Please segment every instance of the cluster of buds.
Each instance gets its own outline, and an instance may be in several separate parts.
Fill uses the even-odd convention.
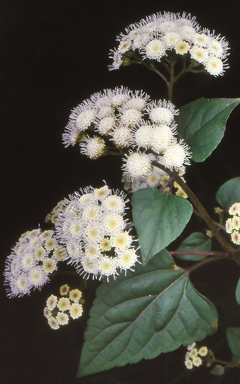
[[[189,57],[192,68],[201,66],[209,74],[215,76],[223,75],[225,69],[229,67],[226,62],[228,51],[228,43],[225,38],[212,32],[206,28],[202,29],[194,17],[184,12],[183,14],[166,12],[163,15],[160,11],[159,13],[151,15],[134,24],[129,25],[125,30],[126,33],[122,33],[115,39],[119,43],[118,47],[110,51],[110,57],[114,62],[109,66],[109,70],[119,69],[123,65],[128,65],[134,62],[138,62],[151,60],[164,63],[166,68],[170,55],[175,55],[179,57]]]
[[[82,304],[84,301],[82,298],[82,292],[78,289],[74,289],[70,290],[69,286],[66,284],[60,287],[60,293],[61,297],[59,298],[53,294],[49,296],[46,302],[46,306],[44,309],[44,316],[48,319],[48,323],[51,328],[55,330],[59,329],[60,326],[67,325],[71,316],[72,319],[76,319],[82,316],[83,310]]]
[[[240,245],[240,204],[239,202],[235,202],[229,209],[229,214],[233,216],[233,217],[228,219],[226,222],[226,232],[230,234],[231,234],[231,238],[232,242],[238,245]]]
[[[67,199],[65,199],[61,209],[59,211],[58,218],[55,225],[58,242],[66,247],[68,262],[74,266],[79,274],[87,278],[90,276],[101,279],[105,275],[108,280],[111,275],[115,278],[119,270],[132,270],[137,259],[136,249],[132,246],[133,238],[130,234],[127,228],[127,221],[123,217],[125,214],[127,200],[124,194],[118,191],[114,192],[105,185],[103,187],[96,189],[88,187],[80,191],[80,193],[76,192]]]
[[[32,289],[41,289],[49,280],[49,275],[53,273],[57,269],[57,265],[64,257],[64,252],[62,248],[58,246],[52,230],[41,231],[41,229],[37,229],[25,232],[21,236],[16,244],[12,249],[11,254],[7,257],[6,261],[4,274],[7,287],[8,297],[20,297],[30,293]]]

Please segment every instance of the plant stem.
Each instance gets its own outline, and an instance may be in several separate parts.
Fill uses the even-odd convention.
[[[153,71],[157,74],[163,79],[167,86],[167,88],[169,83],[166,77],[155,67],[153,63],[152,63],[148,60],[149,61],[145,61],[141,59],[141,64],[142,64],[148,68],[149,69]]]
[[[152,165],[157,167],[165,171],[169,176],[173,177],[182,188],[185,192],[188,195],[189,199],[195,207],[201,216],[207,224],[210,230],[211,230],[222,247],[224,249],[232,255],[236,253],[235,249],[230,245],[220,233],[217,228],[213,221],[201,203],[197,197],[193,192],[188,186],[175,171],[173,171],[161,164],[156,161],[152,161]]]
[[[227,254],[222,253],[222,255],[221,256],[221,252],[219,252],[218,255],[207,258],[196,263],[190,267],[186,269],[188,275],[196,269],[210,262],[218,260],[223,258],[227,258],[229,256],[227,252]]]
[[[218,228],[223,230],[226,231],[225,226],[224,226],[217,222],[213,220],[214,223]],[[202,218],[202,217],[197,210],[193,209],[193,213]]]
[[[181,251],[168,251],[172,256],[177,255],[186,255],[184,254],[191,255],[202,255],[211,256],[228,257],[229,255],[229,253],[227,252],[209,251],[205,251],[189,250]]]

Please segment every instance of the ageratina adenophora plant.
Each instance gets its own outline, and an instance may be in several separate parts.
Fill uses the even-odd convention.
[[[55,330],[82,316],[84,309],[85,293],[94,278],[100,281],[86,327],[78,373],[78,377],[88,375],[145,359],[152,359],[161,354],[182,348],[182,366],[186,373],[200,366],[207,366],[211,374],[222,375],[226,368],[240,368],[240,322],[233,327],[226,327],[224,333],[233,357],[228,361],[215,356],[215,352],[207,346],[208,340],[218,329],[218,313],[214,303],[197,290],[191,280],[192,272],[206,265],[214,270],[215,263],[228,258],[240,266],[240,177],[231,179],[218,188],[216,195],[218,206],[209,214],[187,183],[187,168],[194,162],[202,162],[208,158],[223,138],[229,113],[239,104],[240,99],[198,99],[178,109],[172,101],[174,83],[188,72],[196,73],[203,72],[208,76],[222,76],[228,67],[229,44],[224,37],[200,26],[190,14],[177,14],[165,12],[151,15],[128,27],[116,37],[117,47],[110,51],[111,64],[108,70],[117,70],[121,67],[137,63],[153,71],[162,78],[167,87],[167,99],[154,100],[142,90],[131,90],[122,86],[102,90],[91,95],[72,110],[63,137],[65,147],[79,145],[81,154],[94,161],[102,156],[122,156],[122,191],[113,189],[104,182],[99,186],[84,186],[59,202],[46,219],[51,228],[43,231],[39,228],[28,231],[21,236],[7,258],[4,272],[7,295],[11,298],[32,294],[35,289],[39,290],[57,274],[59,266],[64,263],[79,276],[79,286],[61,285],[58,296],[53,294],[46,298],[46,304],[43,313],[50,327]],[[202,224],[202,231],[194,231],[186,237],[182,233],[188,223],[191,230],[191,217],[196,215]],[[240,280],[235,289],[236,307],[240,302]],[[176,249],[174,240],[181,234],[182,238]],[[202,284],[207,284],[202,273]]]

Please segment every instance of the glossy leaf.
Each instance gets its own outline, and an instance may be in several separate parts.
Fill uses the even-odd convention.
[[[80,362],[78,376],[83,376],[106,370],[118,366],[122,366],[128,363],[135,363],[143,359],[151,359],[163,352],[168,352],[176,349],[182,344],[187,345],[203,339],[207,335],[214,333],[217,328],[217,313],[214,305],[194,288],[189,279],[187,272],[176,267],[172,258],[165,249],[164,250],[158,254],[144,267],[138,264],[135,272],[128,272],[126,277],[123,273],[115,281],[103,282],[96,292],[96,298],[91,309]]]
[[[227,328],[226,333],[228,341],[229,346],[233,355],[234,356],[239,359],[240,359],[240,328],[230,327],[231,328]]]
[[[211,239],[198,232],[194,232],[196,233],[193,233],[182,242],[178,248],[178,251],[188,251],[192,250],[203,251],[207,251],[211,250]],[[206,255],[202,255],[192,254],[191,255],[187,254],[185,255],[175,255],[176,258],[184,260],[198,261],[203,259],[207,257]]]
[[[219,189],[216,195],[216,199],[225,211],[228,211],[231,205],[236,202],[240,202],[240,177],[236,177],[236,178],[231,179],[224,183]]]
[[[186,105],[180,108],[180,115],[175,117],[178,125],[178,139],[183,138],[190,147],[192,154],[192,160],[196,162],[201,162],[205,160],[219,144],[223,138],[226,127],[226,122],[231,112],[239,103],[240,99],[209,99],[201,98]]]
[[[159,252],[179,236],[190,219],[193,209],[191,204],[185,199],[181,197],[173,195],[168,195],[153,188],[145,188],[135,192],[132,199],[133,215],[133,220],[138,236],[141,249],[142,260],[145,265],[155,254]]]

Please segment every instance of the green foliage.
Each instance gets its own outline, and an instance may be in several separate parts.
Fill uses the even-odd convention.
[[[227,327],[226,334],[228,341],[229,346],[233,355],[234,356],[238,359],[240,359],[240,328],[232,327],[228,328]]]
[[[240,202],[240,177],[236,177],[236,178],[231,179],[226,182],[221,186],[217,192],[216,197],[216,199],[225,211],[228,211],[231,205],[236,202]]]
[[[178,248],[178,251],[186,251],[190,250],[203,251],[210,251],[211,249],[211,239],[198,232],[194,232],[182,242]],[[177,255],[175,256],[179,259],[186,260],[197,261],[201,260],[207,257],[206,255],[188,254],[184,254],[186,255]]]
[[[222,366],[218,364],[216,365],[215,365],[213,369],[209,372],[214,375],[219,376],[223,375],[225,371],[225,368]]]
[[[172,258],[167,251],[163,250],[153,258],[145,267],[138,264],[134,273],[129,272],[125,277],[122,273],[115,281],[105,282],[97,289],[95,301],[91,310],[79,367],[78,377],[91,374],[118,366],[122,366],[128,363],[135,363],[143,359],[151,359],[163,352],[168,352],[176,349],[182,344],[187,345],[203,339],[207,335],[214,333],[217,328],[217,313],[214,305],[194,288],[189,279],[187,272],[176,267]]]
[[[192,214],[192,205],[185,199],[181,197],[164,193],[153,188],[145,188],[135,192],[132,199],[133,217],[134,224],[137,232],[141,249],[141,254],[143,263],[146,264],[155,254],[159,252],[174,240],[182,233]]]
[[[239,305],[240,303],[240,279],[239,279],[236,289],[236,300]]]
[[[226,122],[231,112],[239,103],[240,99],[209,99],[201,98],[186,105],[180,108],[180,115],[175,117],[178,124],[178,139],[183,138],[190,147],[192,154],[192,160],[196,162],[203,162],[212,152],[216,148],[223,138],[226,127]]]

